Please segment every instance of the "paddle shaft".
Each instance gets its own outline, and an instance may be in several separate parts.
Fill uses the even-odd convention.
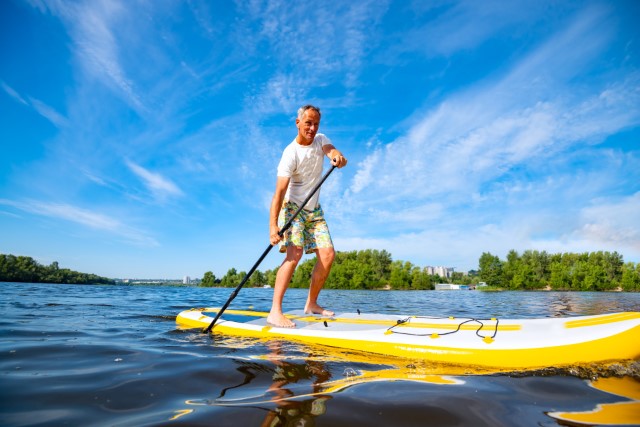
[[[234,290],[229,298],[223,306],[218,312],[213,320],[203,332],[205,333],[209,333],[217,321],[233,300],[257,268],[273,247],[275,244],[270,244],[265,250],[257,261]],[[281,238],[285,235],[284,234],[291,226],[293,221],[298,215],[313,196],[336,167],[334,164],[310,192],[302,204],[290,219],[286,223],[278,233]]]

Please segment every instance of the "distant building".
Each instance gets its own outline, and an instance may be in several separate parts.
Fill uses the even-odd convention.
[[[189,284],[191,283],[191,279],[190,276],[184,276],[183,280],[183,284]]]
[[[467,285],[451,284],[441,283],[435,285],[435,290],[469,290],[469,286]]]
[[[426,266],[425,269],[428,275],[437,275],[443,278],[450,278],[454,272],[454,268],[441,266]]]

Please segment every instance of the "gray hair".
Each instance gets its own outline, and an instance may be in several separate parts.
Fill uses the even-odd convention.
[[[321,118],[321,113],[319,108],[313,105],[309,104],[303,106],[298,109],[298,119],[302,119],[302,117],[307,110],[311,109],[316,111]]]

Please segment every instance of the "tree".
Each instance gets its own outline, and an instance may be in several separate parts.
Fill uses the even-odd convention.
[[[54,262],[49,266],[44,266],[40,264],[31,257],[0,254],[0,281],[13,282],[57,283],[90,284],[96,283],[111,284],[115,283],[114,280],[92,274],[81,273],[67,269],[60,269],[58,263]]]
[[[470,271],[468,276],[456,271],[452,274],[451,283],[468,284],[477,283],[481,280],[491,285],[510,289],[533,290],[549,286],[555,290],[609,290],[618,288],[640,291],[640,267],[633,263],[624,264],[622,257],[617,252],[563,253],[549,254],[545,251],[527,250],[520,255],[516,250],[509,250],[505,262],[488,252],[479,257],[479,271]],[[445,279],[438,276],[429,276],[426,270],[405,261],[393,261],[388,251],[368,250],[337,252],[325,287],[331,289],[379,289],[388,285],[394,289],[433,289],[433,284]],[[298,265],[290,283],[291,287],[308,288],[316,257],[311,257]],[[249,280],[250,286],[270,285],[274,287],[278,268],[263,272],[256,270]],[[0,256],[0,273],[7,277],[8,266],[20,263],[27,274],[35,267],[27,260],[11,256]],[[246,274],[231,268],[220,281],[213,276],[213,281],[223,286],[237,286]],[[67,277],[66,271],[53,264],[45,268],[49,279],[60,281]],[[205,274],[202,286],[211,283]]]
[[[434,289],[434,287],[431,276],[427,273],[426,269],[422,269],[416,266],[412,269],[411,276],[411,288],[418,290],[427,290]],[[461,275],[463,273],[458,273]]]
[[[413,265],[409,262],[403,262],[399,260],[392,262],[389,282],[393,289],[409,289],[411,285],[412,279],[412,275]]]
[[[211,271],[207,271],[204,275],[202,280],[200,286],[205,287],[211,287],[215,286],[216,282],[216,280],[215,276]]]
[[[621,286],[624,291],[640,291],[640,263],[636,264],[630,262],[623,265],[622,269],[621,280]]]
[[[479,259],[479,267],[481,279],[491,286],[503,286],[502,269],[502,263],[498,257],[491,254],[492,253],[484,252]]]
[[[236,287],[240,282],[244,276],[243,272],[238,273],[235,268],[230,268],[220,281],[220,286],[225,287]]]
[[[520,255],[514,250],[510,250],[507,255],[506,262],[503,263],[502,273],[503,279],[503,285],[511,289],[517,289],[518,287],[514,279],[518,270],[521,268]]]
[[[550,259],[549,254],[545,251],[540,252],[536,250],[537,251],[525,251],[523,254],[523,262],[529,266],[531,273],[529,280],[526,284],[525,289],[539,289],[544,287],[549,283],[550,275],[549,267]]]
[[[249,279],[249,285],[253,287],[261,287],[266,284],[267,284],[267,282],[265,274],[258,270],[256,270]]]
[[[470,285],[471,285],[473,281],[473,277],[468,274],[464,274],[463,272],[453,272],[451,275],[451,282],[455,284]]]
[[[587,272],[588,266],[587,262],[582,260],[583,259],[579,259],[572,265],[571,276],[571,288],[574,290],[589,290],[585,284],[585,279]]]
[[[612,288],[617,286],[621,280],[623,271],[624,263],[622,255],[621,255],[616,252],[610,253],[605,251],[604,256],[605,265],[604,266],[608,281],[612,284]]]
[[[569,266],[564,263],[560,261],[552,261],[550,268],[550,280],[549,280],[551,288],[555,290],[564,290],[569,289],[571,283],[571,279],[570,270]]]

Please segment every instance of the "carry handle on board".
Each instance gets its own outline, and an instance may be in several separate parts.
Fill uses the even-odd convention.
[[[217,321],[233,300],[244,285],[255,271],[259,265],[267,255],[274,245],[270,244],[233,292],[229,298],[223,306],[218,312],[213,320],[203,332],[205,333],[209,333]],[[318,190],[331,173],[337,166],[333,163],[331,167],[328,171],[322,178],[318,184],[314,187],[301,205],[291,218],[287,222],[278,233],[279,237],[283,237],[285,232],[291,227],[293,221],[312,197]]]

